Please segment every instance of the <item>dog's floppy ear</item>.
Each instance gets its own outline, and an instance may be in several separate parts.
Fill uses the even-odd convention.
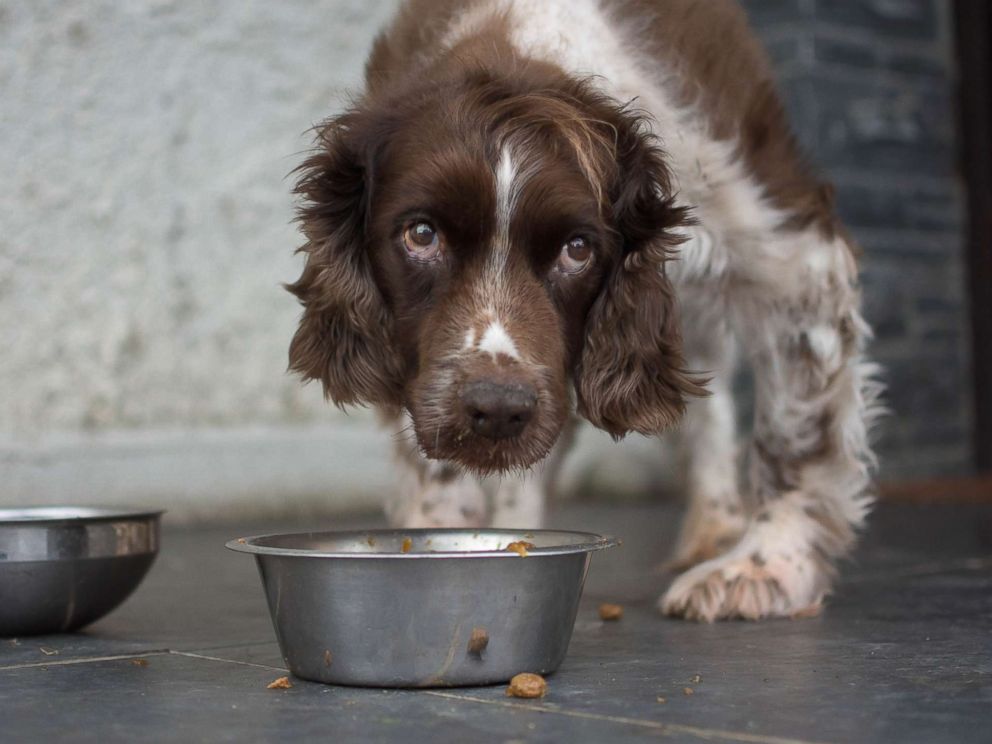
[[[622,238],[622,253],[589,313],[584,346],[575,379],[579,410],[589,421],[618,439],[631,431],[654,435],[672,426],[683,415],[686,395],[705,395],[704,383],[685,370],[675,292],[666,274],[666,262],[682,239],[671,230],[691,222],[686,209],[674,205],[668,171],[663,155],[636,117],[621,111],[621,122],[617,129],[617,181],[610,193],[615,228]]]
[[[289,367],[306,379],[322,380],[325,395],[339,405],[358,403],[399,405],[402,395],[401,361],[392,340],[393,320],[373,276],[367,245],[367,228],[372,188],[373,138],[361,111],[353,110],[325,123],[317,131],[318,150],[299,167],[300,176],[295,192],[303,198],[298,215],[307,242],[298,250],[307,256],[301,278],[285,287],[301,301],[304,311],[289,350]]]

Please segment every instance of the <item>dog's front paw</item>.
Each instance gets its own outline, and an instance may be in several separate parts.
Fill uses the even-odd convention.
[[[678,577],[658,603],[663,614],[693,620],[711,622],[715,620],[736,618],[754,620],[770,617],[800,617],[818,614],[825,592],[826,578],[813,575],[819,571],[814,563],[802,561],[791,567],[770,569],[768,564],[761,565],[758,557],[741,557],[728,554],[701,564]]]
[[[788,499],[783,499],[776,507],[760,512],[736,546],[727,553],[698,565],[676,578],[658,604],[664,614],[705,622],[736,618],[754,620],[771,617],[800,617],[816,614],[830,586],[833,570],[816,548],[817,526],[812,518]]]

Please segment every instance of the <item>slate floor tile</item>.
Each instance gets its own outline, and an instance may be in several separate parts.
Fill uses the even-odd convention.
[[[660,618],[653,605],[669,578],[659,570],[674,537],[678,512],[670,505],[609,507],[578,503],[553,515],[554,526],[599,531],[623,537],[623,547],[595,556],[567,658],[540,702],[506,699],[503,686],[429,691],[384,691],[323,686],[298,680],[288,692],[266,690],[266,683],[285,673],[252,559],[223,550],[223,542],[238,535],[320,528],[325,525],[241,525],[203,529],[166,529],[161,557],[139,590],[122,607],[81,634],[0,640],[0,741],[267,741],[310,740],[403,742],[622,741],[735,741],[769,744],[792,742],[987,742],[992,719],[992,508],[883,506],[822,616],[805,620],[701,625]],[[596,609],[603,600],[625,605],[622,621],[602,623]],[[376,519],[333,523],[338,528],[374,526]]]

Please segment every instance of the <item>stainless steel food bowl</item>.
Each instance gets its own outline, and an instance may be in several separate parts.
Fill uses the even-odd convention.
[[[120,604],[140,583],[158,552],[160,511],[132,511],[108,508],[38,507],[0,510],[0,637],[65,632],[78,629],[102,617]]]
[[[581,532],[443,529],[302,533],[241,538],[227,543],[227,548],[255,555],[282,654],[290,670],[299,677],[327,683],[393,687],[433,687],[502,683],[519,672],[549,673],[559,668],[568,646],[591,553],[617,544],[613,539]],[[506,549],[511,542],[532,543],[525,556]]]

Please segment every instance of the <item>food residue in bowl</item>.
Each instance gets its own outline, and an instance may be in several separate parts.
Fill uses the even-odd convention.
[[[278,678],[267,685],[267,689],[289,689],[294,687],[287,676],[282,677]]]
[[[330,651],[325,649],[323,657],[323,662],[325,667],[331,666],[332,661],[333,657]]]
[[[546,681],[542,676],[531,673],[521,673],[516,675],[511,679],[506,691],[507,696],[522,698],[541,698],[545,696],[547,692],[547,685]]]
[[[526,557],[528,555],[528,551],[534,549],[536,546],[532,543],[525,541],[515,541],[508,544],[505,549],[507,551],[511,551],[516,553],[522,557]]]
[[[467,652],[480,658],[482,653],[488,645],[489,639],[488,633],[485,628],[477,627],[473,627],[467,647]]]
[[[410,552],[412,548],[412,539],[409,537],[405,537],[402,542],[401,547],[401,552],[405,554]]]

